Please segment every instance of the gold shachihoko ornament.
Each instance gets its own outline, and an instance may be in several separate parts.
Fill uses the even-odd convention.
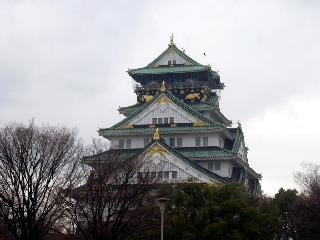
[[[160,140],[160,137],[159,128],[156,128],[156,130],[153,137],[153,140]]]
[[[161,89],[160,87],[161,92],[165,92],[166,90],[165,80],[164,82],[163,80],[162,84]]]

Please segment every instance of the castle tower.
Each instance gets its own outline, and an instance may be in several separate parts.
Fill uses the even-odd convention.
[[[111,141],[111,149],[125,152],[127,157],[142,157],[144,161],[141,171],[136,174],[144,174],[145,168],[151,173],[151,177],[160,177],[162,181],[169,182],[206,182],[214,184],[242,183],[248,187],[252,193],[256,194],[260,192],[259,180],[262,176],[256,173],[249,165],[247,155],[248,149],[245,144],[243,132],[239,122],[237,127],[232,127],[232,122],[221,113],[219,106],[219,98],[218,94],[224,87],[217,72],[213,71],[209,65],[202,65],[188,56],[174,44],[173,35],[166,50],[144,68],[129,69],[128,73],[135,82],[134,91],[137,96],[137,102],[133,105],[125,107],[120,107],[119,112],[125,116],[122,121],[109,128],[100,129],[98,134]]]

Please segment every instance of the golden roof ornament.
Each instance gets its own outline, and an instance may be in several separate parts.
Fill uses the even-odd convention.
[[[156,130],[153,137],[153,140],[160,140],[160,137],[159,128],[156,128]]]
[[[174,45],[174,35],[172,33],[170,36],[170,45]]]
[[[161,92],[165,92],[166,90],[165,80],[164,82],[163,80],[162,84],[161,89],[160,87]]]

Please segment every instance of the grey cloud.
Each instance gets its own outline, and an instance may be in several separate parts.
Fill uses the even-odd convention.
[[[219,71],[222,81],[228,86],[222,93],[221,108],[225,115],[235,121],[240,119],[251,124],[252,119],[258,119],[268,111],[279,105],[286,105],[288,100],[294,98],[304,100],[311,98],[319,99],[320,27],[319,1],[313,1],[207,1],[101,1],[76,0],[61,1],[0,1],[0,125],[13,121],[26,121],[34,116],[39,123],[64,124],[70,127],[78,127],[82,136],[86,139],[97,136],[96,127],[107,127],[122,119],[116,109],[120,106],[130,105],[135,102],[131,79],[126,73],[127,68],[143,67],[164,50],[167,46],[169,35],[174,32],[176,45],[185,49],[187,54],[204,64],[210,64]],[[252,148],[256,163],[265,171],[271,171],[260,162],[264,161],[263,148],[250,133],[247,141]],[[259,152],[255,152],[255,143]]]

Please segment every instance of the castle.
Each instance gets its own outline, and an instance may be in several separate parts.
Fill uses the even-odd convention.
[[[137,174],[137,179],[144,174],[150,174],[152,178],[158,178],[164,182],[186,182],[190,181],[202,183],[219,184],[239,183],[245,185],[254,194],[260,194],[260,183],[261,175],[255,172],[249,165],[242,127],[238,121],[238,127],[232,127],[232,122],[221,113],[219,105],[220,92],[224,87],[217,72],[212,70],[210,65],[202,65],[191,58],[176,46],[172,35],[167,49],[144,68],[129,69],[128,73],[135,82],[134,91],[137,97],[137,102],[133,105],[119,108],[119,112],[125,116],[123,120],[109,128],[98,129],[99,135],[111,141],[112,151],[122,151],[128,158],[137,157],[144,159],[140,170]]]

